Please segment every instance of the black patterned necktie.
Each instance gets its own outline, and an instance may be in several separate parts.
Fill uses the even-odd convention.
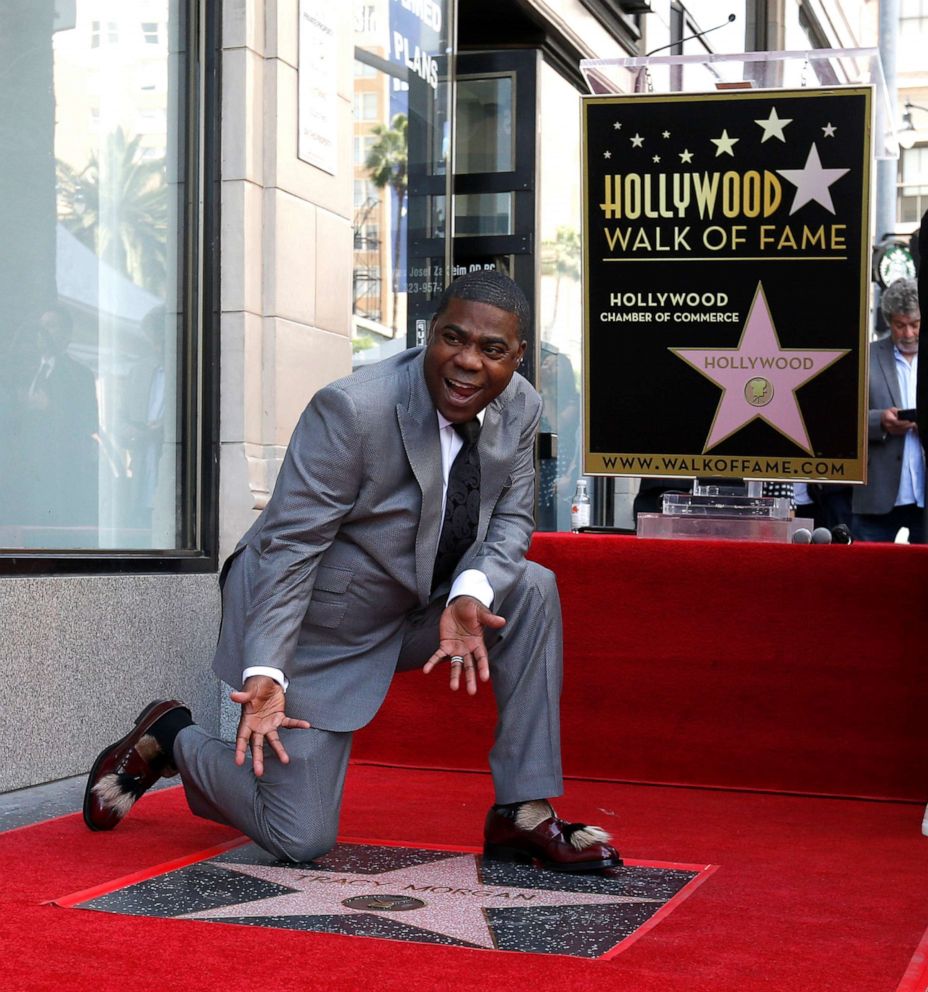
[[[453,428],[464,441],[450,469],[447,488],[443,521],[433,575],[432,588],[451,576],[463,553],[476,539],[479,514],[480,492],[480,466],[478,448],[480,421],[475,418],[467,422],[454,424]]]

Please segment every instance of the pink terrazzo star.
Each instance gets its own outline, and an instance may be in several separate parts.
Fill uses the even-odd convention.
[[[281,885],[296,890],[285,894],[182,915],[180,919],[220,919],[227,918],[329,915],[333,916],[374,915],[484,948],[496,948],[495,938],[483,910],[493,908],[532,908],[552,906],[601,905],[624,903],[659,903],[663,900],[618,895],[526,889],[504,884],[488,885],[481,882],[474,854],[468,854],[410,867],[405,867],[372,874],[343,871],[325,871],[308,866],[296,868],[215,862],[215,866]],[[361,895],[410,897],[426,904],[422,907],[399,912],[368,907],[361,910],[344,905],[344,900]]]
[[[761,419],[811,455],[812,449],[795,391],[845,355],[850,350],[800,349],[785,349],[781,347],[761,282],[759,283],[737,348],[669,348],[672,352],[723,390],[703,451],[709,450],[755,419]]]

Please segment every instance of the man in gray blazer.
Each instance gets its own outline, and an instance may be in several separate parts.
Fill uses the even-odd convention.
[[[553,573],[524,558],[533,530],[535,436],[541,412],[539,395],[516,371],[524,355],[530,308],[516,284],[498,272],[476,272],[454,281],[440,300],[425,349],[412,349],[331,384],[316,394],[296,427],[269,505],[237,546],[223,573],[223,622],[213,666],[243,709],[234,746],[193,725],[188,709],[174,700],[152,703],[129,735],[102,752],[89,776],[83,814],[91,829],[112,829],[156,778],[179,771],[193,812],[235,827],[281,859],[302,862],[318,857],[334,845],[352,734],[375,716],[396,671],[448,665],[449,688],[474,694],[480,682],[491,681],[500,717],[490,759],[496,797],[485,824],[486,856],[535,861],[559,870],[596,871],[622,864],[603,830],[560,820],[547,800],[562,791],[558,706],[561,683],[560,607]]]
[[[856,540],[892,542],[902,526],[908,528],[910,543],[925,544],[925,460],[913,411],[916,403],[920,314],[917,286],[914,280],[900,279],[890,285],[883,294],[880,307],[890,330],[890,336],[870,346],[868,484],[855,488],[852,498],[852,533]]]

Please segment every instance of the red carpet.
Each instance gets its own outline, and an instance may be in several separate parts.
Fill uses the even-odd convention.
[[[565,683],[562,709],[565,770],[568,774],[625,781],[693,784],[818,794],[928,801],[928,680],[923,669],[928,638],[928,548],[889,545],[809,546],[709,541],[670,541],[594,535],[538,534],[530,555],[557,573],[565,623]],[[356,738],[355,758],[414,766],[483,769],[494,722],[492,697],[452,700],[456,733],[435,733],[450,719],[444,677],[413,672],[398,678],[377,720]]]
[[[178,789],[147,797],[114,834],[90,834],[76,816],[1,835],[3,991],[132,992],[238,992],[282,988],[352,992],[364,988],[465,992],[538,986],[562,992],[926,992],[928,846],[919,828],[928,788],[928,680],[924,675],[924,647],[928,640],[928,549],[889,546],[811,547],[539,534],[531,553],[558,573],[565,614],[564,752],[569,783],[559,809],[566,818],[601,823],[612,829],[625,856],[636,860],[717,865],[719,869],[684,902],[627,950],[608,961],[497,952],[186,921],[154,920],[56,908],[43,903],[224,842],[233,835],[191,816]],[[476,847],[492,787],[483,771],[493,723],[490,692],[450,699],[444,675],[409,674],[398,680],[378,720],[359,735],[347,786],[342,838]],[[632,783],[686,783],[680,788]]]
[[[606,821],[631,859],[716,863],[719,868],[689,899],[623,953],[608,961],[501,953],[183,921],[153,920],[55,908],[43,902],[221,843],[233,833],[191,817],[179,789],[148,796],[114,834],[91,834],[76,815],[0,835],[0,869],[3,879],[4,991],[150,992],[284,988],[354,992],[359,988],[483,990],[535,983],[566,992],[602,990],[630,992],[921,992],[928,978],[911,961],[928,922],[924,882],[928,875],[928,841],[918,833],[922,810],[914,804],[862,802],[571,781],[561,807],[566,816]],[[479,844],[482,816],[491,793],[486,775],[429,773],[355,766],[350,772],[343,822],[344,837],[470,846]],[[910,965],[915,976],[903,990],[899,985]]]

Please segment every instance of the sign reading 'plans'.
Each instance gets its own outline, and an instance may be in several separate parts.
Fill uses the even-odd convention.
[[[872,90],[868,86],[823,90],[778,90],[585,98],[583,102],[584,158],[585,401],[584,468],[589,474],[651,476],[723,476],[761,479],[863,481],[866,463],[869,212]]]

